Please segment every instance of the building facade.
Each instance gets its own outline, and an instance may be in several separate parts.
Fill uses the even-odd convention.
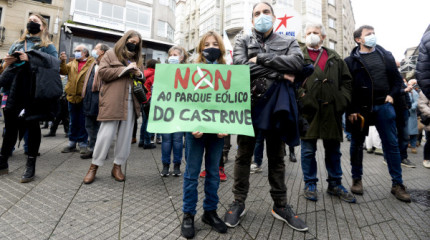
[[[174,45],[175,19],[174,13],[176,6],[175,0],[65,0],[70,7],[64,13],[63,19],[64,23],[61,30],[61,38],[60,51],[65,51],[68,56],[72,56],[73,49],[78,45],[82,44],[91,50],[97,43],[102,42],[112,47],[119,38],[127,31],[132,29],[137,31],[142,35],[143,41],[143,53],[145,60],[153,58],[165,62],[167,58],[167,52],[170,47]]]
[[[327,37],[324,43],[325,46],[334,49],[342,56],[346,57],[355,45],[352,35],[355,28],[355,22],[351,5],[350,0],[272,0],[271,2],[278,19],[275,24],[275,28],[282,24],[280,18],[284,17],[292,20],[293,26],[286,20],[285,25],[285,29],[296,28],[292,31],[279,30],[278,33],[293,36],[301,42],[304,42],[304,27],[307,22],[321,22],[327,28]],[[182,43],[185,48],[191,52],[196,48],[199,39],[195,37],[201,36],[207,31],[212,30],[222,34],[225,31],[231,41],[240,31],[249,32],[252,27],[252,8],[260,0],[188,0],[178,4],[184,5],[184,10],[176,13],[178,18],[185,18],[183,30],[176,40],[177,43]],[[185,40],[181,42],[180,36]]]
[[[50,34],[51,40],[58,49],[60,36],[60,24],[63,13],[64,0],[41,0],[37,1],[35,0],[0,0],[0,56],[5,56],[8,52],[10,47],[22,34],[26,28],[29,16],[33,13],[37,13],[43,16],[47,20]]]

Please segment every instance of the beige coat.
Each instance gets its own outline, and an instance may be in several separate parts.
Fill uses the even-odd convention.
[[[68,81],[65,87],[65,91],[67,94],[67,100],[72,103],[76,104],[82,102],[83,98],[82,97],[82,91],[85,79],[89,77],[88,71],[91,71],[90,67],[95,60],[93,57],[88,57],[86,63],[78,74],[78,61],[74,60],[68,63],[66,61],[62,61],[60,65],[60,74],[64,75],[68,75]]]
[[[126,74],[120,78],[118,76],[126,67],[119,61],[113,50],[108,50],[103,57],[99,66],[97,77],[102,80],[102,85],[99,96],[99,112],[97,120],[100,121],[127,120],[129,86],[133,87],[133,79],[127,74]],[[140,113],[140,104],[132,92],[136,117],[139,117]]]
[[[419,111],[420,109],[421,115],[427,116],[425,117],[430,117],[430,102],[425,95],[421,92],[419,93],[418,106]],[[430,125],[426,125],[425,128],[426,131],[430,131]]]

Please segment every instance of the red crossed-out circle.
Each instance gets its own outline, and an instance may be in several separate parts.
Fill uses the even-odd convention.
[[[208,75],[210,76],[210,80],[211,84],[213,82],[213,78],[209,70],[204,69],[200,69],[202,70],[203,73],[204,71],[204,76],[200,78],[199,79],[196,83],[195,78],[195,77],[198,72],[199,71],[195,71],[192,77],[192,81],[195,87],[198,83],[204,79],[202,78],[204,78]],[[205,89],[211,86],[207,85],[204,85],[206,86],[199,86],[199,89]],[[200,77],[200,75],[197,76]]]

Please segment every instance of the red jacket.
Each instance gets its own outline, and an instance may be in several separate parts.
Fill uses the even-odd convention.
[[[146,80],[144,84],[145,89],[146,87],[147,92],[146,97],[147,97],[147,101],[143,103],[149,102],[152,94],[152,88],[154,80],[155,69],[151,68],[146,68],[148,69],[144,70],[144,75],[146,79]]]

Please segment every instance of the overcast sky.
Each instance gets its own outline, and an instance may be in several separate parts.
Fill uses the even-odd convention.
[[[351,0],[357,28],[362,25],[367,24],[374,27],[377,38],[377,43],[386,49],[392,52],[397,61],[401,61],[404,57],[404,53],[407,48],[418,45],[425,30],[430,23],[430,0]]]

